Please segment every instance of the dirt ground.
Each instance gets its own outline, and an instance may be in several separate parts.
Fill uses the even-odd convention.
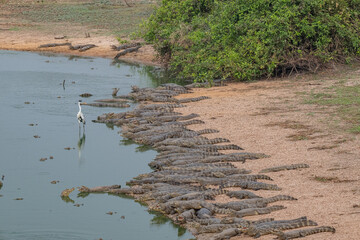
[[[321,76],[301,75],[295,78],[275,79],[249,83],[231,83],[226,86],[203,89],[194,89],[194,93],[180,97],[207,96],[212,98],[198,102],[187,104],[186,108],[178,109],[185,114],[198,113],[205,122],[205,125],[190,127],[194,129],[213,128],[220,130],[218,134],[211,134],[208,138],[221,137],[230,139],[232,143],[239,145],[249,152],[259,152],[267,154],[269,158],[250,160],[243,164],[238,164],[238,167],[249,169],[256,173],[265,168],[296,163],[307,163],[311,168],[267,173],[282,190],[278,192],[270,191],[257,191],[262,197],[280,194],[291,195],[299,200],[281,202],[288,208],[265,216],[280,219],[290,219],[305,216],[321,225],[328,225],[336,228],[336,234],[324,233],[309,236],[305,239],[360,240],[360,162],[359,135],[346,132],[339,121],[333,119],[333,109],[313,104],[304,104],[304,96],[300,94],[327,88],[336,84],[342,76],[335,69]],[[13,17],[13,9],[0,7],[0,49],[28,51],[48,51],[56,53],[112,58],[117,54],[109,46],[118,43],[114,36],[105,34],[98,30],[90,29],[86,26],[62,23],[54,24],[52,28],[42,28],[40,23],[25,23]],[[151,46],[144,46],[136,53],[132,53],[120,59],[149,65],[160,65],[154,59],[154,51]],[[97,47],[82,53],[72,51],[65,47],[39,49],[38,45],[57,42],[70,42],[74,45],[89,43],[96,44]],[[351,70],[345,77],[349,84],[360,84],[360,67]],[[55,40],[54,36],[65,35],[65,39]],[[216,201],[228,201],[224,196],[219,196]],[[84,32],[90,32],[91,38],[85,38]],[[260,239],[272,239],[274,236],[265,236]],[[232,239],[248,239],[243,236]],[[249,219],[257,219],[261,217],[250,217]]]
[[[348,133],[340,128],[334,128],[328,120],[328,112],[316,105],[303,104],[303,99],[299,92],[306,92],[331,86],[337,82],[338,78],[330,78],[325,81],[309,80],[305,75],[304,79],[281,79],[255,82],[251,83],[231,83],[226,86],[207,89],[194,89],[194,94],[184,95],[180,97],[210,96],[210,99],[195,103],[188,104],[188,107],[179,109],[183,114],[199,113],[205,125],[194,125],[191,129],[197,130],[205,128],[214,128],[220,130],[220,133],[212,134],[208,138],[219,137],[228,138],[233,143],[242,147],[248,152],[259,152],[267,154],[269,158],[247,161],[243,164],[236,164],[240,168],[250,169],[253,173],[257,173],[262,169],[276,166],[303,163],[310,164],[310,168],[269,173],[266,174],[274,179],[274,183],[281,187],[282,191],[258,191],[257,194],[266,197],[282,194],[289,195],[296,197],[298,201],[285,201],[280,203],[288,208],[267,215],[246,218],[252,220],[273,216],[276,219],[290,219],[306,216],[321,225],[332,226],[336,228],[336,234],[322,233],[306,237],[306,239],[353,239],[360,239],[360,163],[359,136]],[[222,195],[217,197],[216,201],[235,201]],[[360,77],[355,77],[352,81],[359,83]],[[273,239],[273,236],[265,236],[260,239]],[[251,239],[242,236],[233,239]],[[360,68],[353,72],[358,73]]]

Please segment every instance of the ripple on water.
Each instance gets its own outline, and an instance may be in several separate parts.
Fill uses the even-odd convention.
[[[8,232],[8,233],[0,231],[0,239],[4,239],[21,240],[25,239],[28,240],[44,240],[55,239],[80,240],[84,240],[93,239],[94,237],[95,236],[89,234],[89,233],[79,231],[59,230],[52,230],[46,229],[48,230],[35,229],[37,230],[28,230],[12,232]],[[99,238],[101,237],[100,235]]]

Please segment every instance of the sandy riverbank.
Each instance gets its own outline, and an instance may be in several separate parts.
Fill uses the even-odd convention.
[[[315,106],[302,104],[302,98],[296,93],[322,87],[332,86],[338,80],[334,78],[321,83],[317,80],[305,80],[284,80],[264,81],[252,83],[232,83],[227,86],[207,89],[194,89],[194,94],[184,95],[180,97],[210,96],[211,99],[189,104],[188,107],[179,109],[183,114],[196,113],[200,114],[200,119],[205,121],[205,125],[194,125],[191,129],[196,130],[206,128],[214,128],[221,131],[208,137],[224,137],[230,139],[232,143],[239,145],[249,152],[260,152],[270,155],[270,158],[246,161],[244,164],[238,163],[238,167],[252,170],[254,174],[265,168],[298,163],[307,163],[311,168],[270,173],[266,173],[283,189],[279,192],[269,191],[257,191],[263,197],[279,194],[295,196],[299,201],[281,202],[288,208],[265,216],[277,219],[290,219],[305,216],[315,221],[320,225],[330,225],[336,228],[336,234],[324,233],[306,237],[306,239],[350,239],[354,240],[360,238],[360,210],[359,206],[360,186],[359,137],[351,135],[328,126],[325,120],[328,117]],[[223,195],[216,197],[216,201],[234,201]],[[251,239],[242,236],[231,239]],[[262,217],[256,216],[247,219],[255,220]],[[261,239],[274,239],[270,236],[265,236]]]
[[[63,39],[55,39],[56,35],[43,35],[39,33],[22,31],[21,32],[0,30],[0,49],[7,50],[24,51],[57,53],[60,54],[82,56],[110,58],[114,58],[118,51],[114,51],[111,47],[111,45],[119,45],[118,41],[112,36],[94,36],[89,38],[81,37],[82,36],[67,37]],[[136,52],[130,53],[119,58],[120,61],[135,63],[153,66],[160,66],[160,63],[156,61],[154,49],[149,45],[144,45]],[[74,45],[95,44],[97,47],[88,50],[84,52],[69,49],[69,46],[63,46],[47,48],[39,48],[40,45],[51,43],[70,43]]]

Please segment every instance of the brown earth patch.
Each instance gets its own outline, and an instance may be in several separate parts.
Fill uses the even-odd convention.
[[[329,109],[318,105],[304,104],[303,95],[298,92],[306,93],[335,85],[341,76],[333,72],[310,75],[293,78],[247,83],[231,83],[226,86],[206,89],[194,89],[194,93],[180,96],[181,98],[207,96],[212,98],[199,102],[189,103],[186,108],[179,109],[183,114],[196,113],[200,114],[200,119],[205,121],[205,125],[190,126],[191,129],[197,130],[205,128],[215,128],[221,132],[209,135],[208,138],[223,137],[230,139],[232,143],[239,145],[249,152],[262,152],[271,157],[255,160],[248,160],[244,164],[236,163],[237,167],[251,170],[256,174],[262,169],[276,166],[300,163],[308,164],[310,168],[267,173],[282,190],[278,191],[270,191],[258,190],[256,194],[265,197],[284,194],[296,197],[298,201],[288,201],[280,202],[287,208],[267,215],[249,217],[245,219],[255,220],[267,217],[273,217],[277,219],[290,219],[305,216],[315,221],[320,225],[330,225],[336,228],[336,234],[324,233],[306,237],[306,239],[338,239],[359,239],[360,233],[358,226],[360,215],[355,213],[352,205],[357,204],[360,197],[360,161],[359,136],[347,132],[340,126],[334,127],[328,117]],[[221,195],[216,197],[216,201],[226,202],[235,200]],[[245,236],[238,236],[230,239],[252,239]],[[264,236],[260,239],[273,239],[273,236]],[[359,81],[359,77],[355,77],[350,81]]]

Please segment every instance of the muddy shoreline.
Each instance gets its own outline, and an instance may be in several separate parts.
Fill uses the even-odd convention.
[[[34,39],[29,33],[23,32],[19,32],[0,31],[0,49],[2,50],[25,51],[41,53],[53,53],[71,56],[90,57],[98,57],[114,59],[114,58],[119,51],[115,51],[111,46],[113,45],[117,46],[120,45],[114,37],[108,36],[96,36],[88,38],[80,37],[67,37],[63,39],[55,39],[56,35],[39,35],[38,39]],[[161,67],[162,66],[160,62],[156,60],[155,52],[152,46],[144,44],[138,51],[127,54],[118,58],[117,61],[122,61],[127,63]],[[46,44],[50,44],[52,43],[66,43],[74,45],[95,44],[97,47],[82,52],[70,49],[69,46],[60,46],[44,48],[39,48],[40,45]]]

